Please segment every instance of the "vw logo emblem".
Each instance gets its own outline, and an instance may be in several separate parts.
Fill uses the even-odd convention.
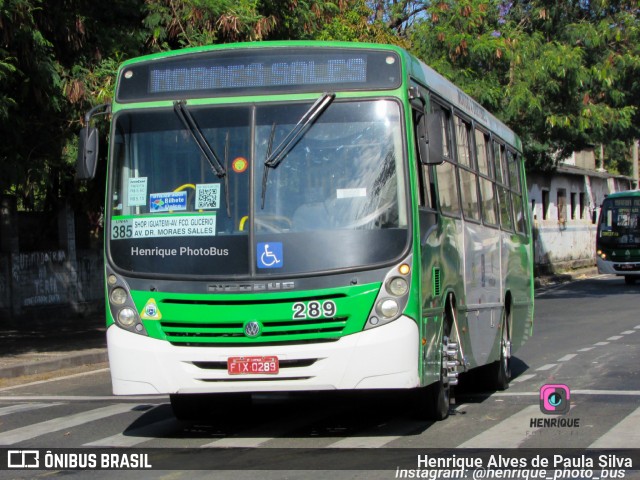
[[[260,335],[261,331],[261,327],[259,323],[255,321],[251,321],[246,324],[244,328],[244,332],[246,337],[254,338]]]

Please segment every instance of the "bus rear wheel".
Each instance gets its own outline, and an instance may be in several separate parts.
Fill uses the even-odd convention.
[[[510,314],[503,314],[503,318],[500,345],[500,355],[499,360],[490,365],[491,369],[490,377],[492,380],[494,388],[501,391],[508,389],[511,378],[511,345],[508,327],[510,318]]]

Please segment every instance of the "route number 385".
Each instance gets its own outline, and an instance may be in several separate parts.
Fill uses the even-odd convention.
[[[326,301],[322,302],[314,301],[308,302],[297,302],[292,305],[293,313],[293,319],[321,318],[320,317],[330,318],[335,316],[337,312],[337,307],[333,301]]]

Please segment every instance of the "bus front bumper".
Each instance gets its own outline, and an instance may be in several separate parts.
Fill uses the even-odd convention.
[[[596,259],[598,271],[601,274],[609,274],[625,276],[640,276],[640,262],[616,262],[606,261],[597,256]],[[617,265],[624,265],[628,267],[628,270],[614,268],[614,262],[616,266]]]
[[[397,320],[383,326],[344,337],[335,342],[299,345],[265,346],[248,345],[244,348],[238,346],[176,347],[167,342],[132,333],[113,325],[107,330],[107,338],[113,393],[119,395],[194,393],[251,392],[351,389],[380,389],[411,388],[419,386],[419,334],[416,322],[403,315]],[[281,366],[278,374],[244,375],[229,375],[226,368],[228,357],[277,356]]]

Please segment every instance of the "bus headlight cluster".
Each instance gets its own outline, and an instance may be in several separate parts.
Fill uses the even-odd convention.
[[[118,313],[117,319],[120,324],[124,326],[129,328],[133,326],[136,322],[137,318],[137,313],[131,307],[126,307],[121,309]]]
[[[391,270],[387,275],[381,287],[372,310],[365,326],[365,329],[377,327],[390,322],[396,319],[400,316],[408,301],[409,289],[411,278],[411,256],[406,261]]]
[[[146,331],[142,323],[134,302],[129,292],[129,288],[125,280],[113,273],[109,273],[107,277],[107,281],[109,308],[113,319],[118,326],[129,331],[146,335]]]
[[[123,305],[126,303],[128,296],[126,291],[121,287],[116,287],[111,291],[110,298],[111,303],[118,306]]]
[[[387,287],[388,291],[395,296],[401,296],[405,295],[408,291],[408,284],[405,278],[399,277],[394,277],[388,282]]]
[[[388,319],[394,317],[398,314],[399,310],[399,306],[396,300],[392,299],[384,299],[379,301],[376,309],[380,316]]]

